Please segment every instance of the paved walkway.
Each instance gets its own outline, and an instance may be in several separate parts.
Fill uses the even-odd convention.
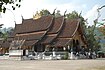
[[[105,60],[45,60],[47,61],[41,60],[33,60],[23,61],[19,61],[5,60],[0,60],[0,70],[105,70]]]

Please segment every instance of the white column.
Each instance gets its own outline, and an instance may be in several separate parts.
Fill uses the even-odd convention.
[[[73,48],[71,48],[70,59],[74,59]]]
[[[55,48],[53,48],[53,57],[57,56],[56,55],[55,52]]]

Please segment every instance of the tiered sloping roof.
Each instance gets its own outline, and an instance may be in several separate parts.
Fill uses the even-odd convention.
[[[15,34],[16,34],[14,39],[17,40],[25,40],[25,43],[23,45],[29,46],[33,45],[42,39],[47,33],[52,24],[54,18],[52,17],[54,16],[44,16],[40,18],[35,20],[33,19],[31,19],[23,20],[23,23],[21,24],[16,24],[15,29]]]
[[[23,34],[23,33],[31,33],[32,32],[44,31],[44,30],[47,30],[50,26],[53,19],[53,17],[52,16],[44,16],[38,19],[37,20],[31,19],[29,20],[28,18],[27,20],[23,20],[23,23],[22,24],[16,24],[16,26],[15,26],[15,31],[16,33],[21,34],[22,33]],[[27,21],[28,20],[28,21]]]
[[[60,29],[63,25],[63,23],[64,17],[57,17],[59,18],[55,18],[53,22],[51,27],[48,32],[45,36],[41,42],[43,44],[49,44],[57,37],[59,33],[57,33],[61,30]]]
[[[68,20],[63,16],[56,18],[52,15],[47,15],[49,16],[42,16],[41,18],[34,20],[36,19],[27,19],[23,20],[22,24],[16,24],[15,29],[15,38],[13,39],[18,40],[25,40],[24,44],[22,45],[27,46],[31,46],[37,44],[47,44],[55,46],[64,46],[68,45],[72,38],[74,36],[80,25],[80,21],[77,19]]]
[[[53,45],[56,46],[65,46],[69,44],[69,42],[73,39],[71,39],[76,32],[79,26],[79,21],[77,19],[74,19],[70,20],[65,20],[64,26],[63,26],[62,30],[58,36],[54,41]]]
[[[62,31],[59,36],[59,37],[63,38],[61,37],[66,38],[71,38],[76,31],[79,25],[79,21],[76,19],[72,20],[74,19],[70,20],[66,20],[65,23],[65,24],[62,30]]]

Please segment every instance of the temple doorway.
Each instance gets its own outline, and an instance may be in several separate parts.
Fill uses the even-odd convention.
[[[34,51],[37,52],[44,52],[45,50],[45,45],[39,44],[38,44],[34,46]]]

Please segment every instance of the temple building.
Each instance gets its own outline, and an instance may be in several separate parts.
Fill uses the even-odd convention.
[[[66,51],[70,52],[71,47],[73,47],[73,51],[78,52],[82,50],[80,49],[87,48],[87,45],[85,37],[83,30],[83,28],[81,24],[81,20],[79,19],[69,19],[71,20],[65,19],[65,16],[57,17],[56,17],[53,15],[46,15],[48,16],[43,16],[37,19],[32,19],[34,18],[28,19],[23,19],[22,23],[21,24],[17,24],[15,25],[14,34],[14,38],[9,48],[10,49],[21,49],[25,51],[25,50],[37,52],[47,52],[51,51],[50,52],[54,50],[58,52],[61,51]]]

